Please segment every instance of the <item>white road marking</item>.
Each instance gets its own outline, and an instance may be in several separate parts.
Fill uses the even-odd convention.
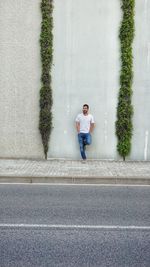
[[[113,229],[116,230],[150,230],[150,226],[139,226],[131,225],[127,226],[115,225],[73,225],[49,224],[0,224],[0,228],[37,228],[54,229],[92,229],[113,230]]]

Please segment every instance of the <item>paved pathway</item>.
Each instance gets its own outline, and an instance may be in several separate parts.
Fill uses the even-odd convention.
[[[85,164],[82,161],[61,159],[37,160],[11,159],[0,159],[0,182],[27,182],[34,183],[32,182],[67,183],[110,183],[117,184],[115,183],[124,184],[150,184],[150,161],[125,161],[127,162],[119,161],[95,160],[87,160]]]

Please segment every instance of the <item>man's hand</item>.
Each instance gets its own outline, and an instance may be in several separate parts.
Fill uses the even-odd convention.
[[[80,123],[78,122],[76,122],[76,128],[78,133],[80,133]]]

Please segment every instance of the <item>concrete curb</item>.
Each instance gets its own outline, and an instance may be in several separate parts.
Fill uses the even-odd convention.
[[[150,185],[150,178],[143,178],[131,177],[127,178],[123,177],[70,177],[32,177],[27,176],[23,177],[24,176],[16,177],[10,176],[12,177],[6,176],[7,177],[2,176],[4,177],[0,177],[0,184],[5,183],[17,183],[36,184],[40,183],[47,184],[45,183],[54,184],[100,184],[111,184],[118,185],[116,184],[125,185]]]

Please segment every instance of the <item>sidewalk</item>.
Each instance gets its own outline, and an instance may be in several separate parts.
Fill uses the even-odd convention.
[[[95,160],[89,160],[84,164],[79,160],[56,159],[42,160],[35,160],[13,159],[0,159],[0,183],[51,183],[84,184],[135,184],[150,185],[150,161],[145,162],[139,161],[125,161],[127,162],[119,161]]]

